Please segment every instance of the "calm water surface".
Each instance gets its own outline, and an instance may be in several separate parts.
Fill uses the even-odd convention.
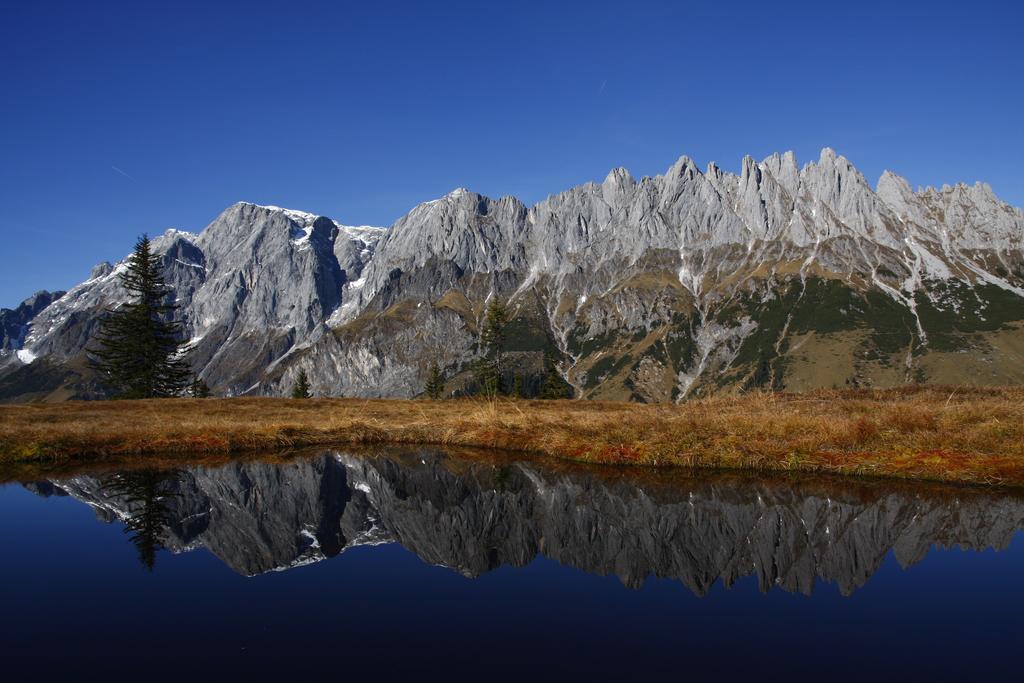
[[[844,680],[864,677],[920,679],[1016,675],[1024,632],[1024,496],[939,486],[829,479],[757,478],[733,474],[642,473],[489,457],[467,459],[427,448],[362,454],[332,451],[306,457],[164,471],[86,472],[0,486],[0,659],[7,681],[72,675],[87,680],[231,677],[252,680],[314,673],[461,679],[546,677],[631,680],[642,674]]]

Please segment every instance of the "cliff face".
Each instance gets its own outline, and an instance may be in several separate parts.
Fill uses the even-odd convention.
[[[384,230],[377,228],[344,226],[322,217],[290,210],[239,203],[227,209],[199,235],[171,230],[153,240],[154,251],[162,255],[166,279],[174,289],[188,336],[187,354],[195,370],[222,393],[239,394],[253,387],[273,363],[323,328],[323,322],[341,303],[345,284],[358,277]],[[31,352],[31,361],[19,363],[15,353],[0,357],[0,368],[6,363],[6,375],[0,383],[0,396],[18,397],[20,387],[33,387],[43,375],[57,380],[26,396],[31,399],[55,391],[61,396],[92,397],[98,394],[87,382],[89,374],[84,352],[104,309],[126,299],[118,277],[126,263],[98,265],[90,278],[34,316],[21,345]]]
[[[892,386],[910,382],[1024,383],[1024,213],[1001,202],[985,184],[912,191],[906,181],[886,171],[873,189],[850,162],[826,148],[818,160],[799,168],[792,154],[744,160],[739,176],[710,165],[702,172],[685,156],[660,177],[636,179],[617,168],[600,184],[587,183],[528,207],[513,198],[492,199],[461,189],[415,208],[387,230],[349,227],[302,212],[243,204],[232,206],[198,236],[172,231],[158,240],[193,343],[193,363],[218,393],[285,393],[300,368],[308,371],[316,394],[407,397],[421,392],[428,364],[438,359],[456,379],[476,353],[475,338],[486,300],[494,296],[510,302],[515,316],[508,345],[523,373],[539,366],[542,355],[553,357],[579,396],[656,401],[755,387]],[[18,348],[52,368],[74,368],[101,305],[120,296],[115,271],[108,267],[35,316]],[[16,396],[18,384],[35,373],[9,350],[0,395]]]
[[[718,580],[728,585],[745,576],[756,576],[761,588],[810,593],[818,579],[835,583],[845,595],[865,584],[890,551],[904,567],[921,560],[932,546],[1004,549],[1024,523],[1024,501],[1017,497],[948,487],[837,480],[764,480],[729,474],[648,473],[625,481],[613,470],[501,459],[464,461],[430,449],[364,456],[335,452],[283,464],[245,463],[213,469],[193,468],[165,474],[158,498],[165,508],[160,542],[174,553],[205,548],[238,573],[250,575],[319,561],[361,544],[399,543],[425,561],[474,577],[502,565],[525,566],[539,554],[590,573],[618,576],[626,586],[639,587],[649,575],[673,579],[702,595]],[[127,495],[115,477],[82,476],[31,485],[41,496],[64,492],[94,507],[101,520],[128,520],[148,513],[141,498]]]
[[[17,351],[22,347],[30,325],[36,316],[65,293],[60,291],[56,292],[41,291],[34,294],[23,302],[16,309],[0,309],[0,351],[5,352]],[[30,357],[24,350],[20,357],[23,362],[27,362]]]

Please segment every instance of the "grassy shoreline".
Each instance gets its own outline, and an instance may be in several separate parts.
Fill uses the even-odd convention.
[[[271,398],[89,402],[0,406],[0,463],[69,461],[113,457],[143,457],[155,454],[220,454],[321,445],[432,445],[516,450],[582,462],[619,465],[676,466],[883,476],[962,483],[1024,487],[1024,389],[914,388],[884,391],[821,391],[804,394],[753,394],[696,400],[677,406],[567,401],[465,400],[450,401],[330,399],[295,400]]]

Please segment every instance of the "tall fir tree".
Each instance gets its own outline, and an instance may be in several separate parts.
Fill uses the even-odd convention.
[[[446,381],[444,373],[436,360],[431,365],[424,392],[431,399],[440,399],[444,397]]]
[[[292,390],[291,397],[294,399],[306,399],[311,398],[310,385],[309,385],[307,373],[304,369],[300,369],[294,386]]]
[[[478,360],[474,366],[474,375],[481,391],[490,396],[504,393],[502,389],[503,360],[506,338],[506,328],[509,322],[509,312],[506,306],[496,298],[490,301],[487,308],[480,335],[479,343],[482,354],[482,358]]]
[[[129,399],[169,397],[179,395],[189,380],[190,370],[181,357],[181,326],[174,318],[177,306],[169,301],[173,291],[165,284],[160,256],[153,253],[149,238],[144,234],[137,242],[124,270],[120,275],[121,283],[130,296],[129,301],[116,308],[107,310],[94,341],[95,347],[88,349],[91,363],[115,398]]]

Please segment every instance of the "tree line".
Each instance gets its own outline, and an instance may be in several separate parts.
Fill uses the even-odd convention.
[[[558,370],[556,363],[546,352],[543,356],[542,373],[538,389],[533,391],[527,387],[527,380],[535,378],[508,366],[507,333],[512,317],[507,305],[494,297],[488,304],[484,314],[478,339],[479,358],[471,365],[472,383],[461,391],[466,394],[489,397],[506,396],[518,398],[562,399],[568,397],[570,388]],[[430,366],[423,394],[433,400],[447,397],[447,376],[436,359]]]

